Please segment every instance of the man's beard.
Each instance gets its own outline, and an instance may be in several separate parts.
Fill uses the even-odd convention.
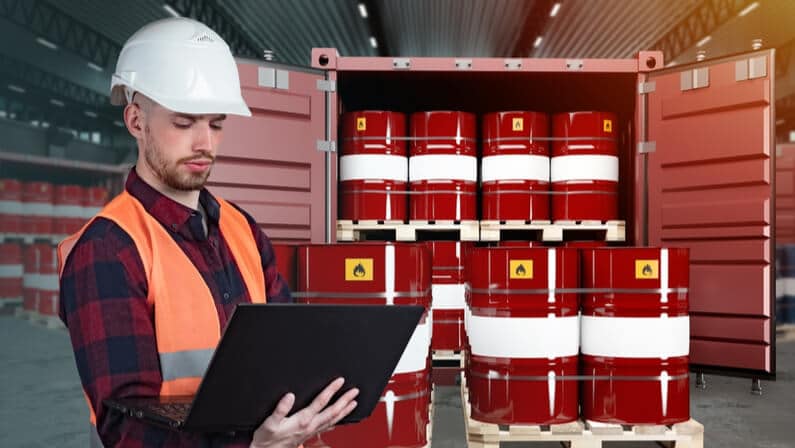
[[[169,167],[167,162],[163,156],[161,149],[153,139],[147,134],[144,147],[144,155],[147,163],[159,179],[162,182],[172,189],[180,191],[192,191],[199,190],[203,188],[210,174],[214,157],[208,153],[204,152],[191,157],[178,160],[172,167]],[[200,173],[186,172],[180,172],[179,167],[186,162],[200,159],[211,160],[211,167],[205,171]]]

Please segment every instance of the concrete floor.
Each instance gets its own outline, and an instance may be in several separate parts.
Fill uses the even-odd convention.
[[[0,320],[0,421],[0,447],[49,447],[75,448],[87,446],[87,410],[83,399],[67,333],[63,330],[51,330],[13,317],[3,316]],[[705,447],[728,447],[795,448],[795,338],[780,340],[777,349],[778,382],[763,382],[764,396],[750,395],[751,380],[707,376],[708,390],[692,389],[691,408],[692,417],[705,425]],[[436,395],[433,448],[465,448],[464,428],[458,389],[451,387],[438,388]],[[605,443],[605,447],[652,447],[656,444]],[[560,447],[555,443],[546,445],[514,443],[502,447]]]

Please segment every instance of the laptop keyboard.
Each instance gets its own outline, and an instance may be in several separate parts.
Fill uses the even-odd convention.
[[[184,421],[191,407],[191,403],[164,403],[162,404],[158,404],[150,405],[149,408],[151,412],[179,421]]]

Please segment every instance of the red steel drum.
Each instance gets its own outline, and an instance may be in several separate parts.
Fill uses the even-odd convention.
[[[364,244],[315,245],[299,246],[298,251],[298,281],[296,297],[298,301],[308,303],[337,304],[419,305],[431,309],[431,263],[430,252],[424,244],[362,243]],[[430,403],[430,346],[432,325],[427,312],[415,331],[375,409],[370,417],[358,423],[339,426],[306,442],[304,446],[308,448],[330,447],[335,448],[384,448],[389,447],[418,448],[427,446]]]
[[[92,187],[84,190],[83,211],[85,220],[87,221],[92,218],[100,212],[109,199],[109,195],[108,190],[102,187]]]
[[[53,232],[58,235],[70,235],[75,233],[80,230],[86,221],[85,214],[83,206],[85,191],[82,187],[74,185],[60,185],[55,188],[53,215]]]
[[[287,283],[290,290],[292,292],[296,291],[297,277],[297,245],[279,244],[272,244],[278,272]]]
[[[403,113],[384,111],[360,111],[345,114],[343,118],[344,141],[339,161],[340,179],[340,219],[349,220],[396,220],[405,221],[407,216],[408,159],[406,145],[406,119]]]
[[[59,290],[58,265],[56,248],[48,244],[36,244],[37,248],[39,263],[38,278],[36,282],[38,291],[38,305],[37,309],[38,313],[41,317],[56,317],[58,314]]]
[[[7,179],[2,179],[0,182],[0,233],[21,233],[23,225],[23,216],[24,212],[22,196],[23,184],[17,180]]]
[[[23,310],[30,313],[37,314],[39,307],[40,271],[40,245],[36,244],[23,246],[23,261],[24,265],[23,282]]]
[[[432,350],[443,350],[460,351],[465,349],[466,337],[464,326],[465,291],[466,286],[464,274],[466,257],[469,251],[474,247],[474,243],[455,241],[435,241],[427,243],[432,253],[432,290],[433,300],[432,309],[433,319]]]
[[[452,111],[415,112],[411,118],[411,133],[412,139],[409,163],[410,195],[410,220],[477,220],[477,168],[476,119],[474,114]]]
[[[617,139],[618,123],[616,114],[607,112],[572,112],[555,114],[553,118],[553,132],[554,140],[551,163],[552,201],[552,215],[554,221],[565,220],[595,220],[604,221],[618,219],[618,197],[619,165]]]
[[[668,425],[689,420],[689,377],[688,370],[689,338],[688,295],[689,269],[688,250],[675,248],[603,248],[583,250],[584,286],[582,320],[582,373],[595,379],[584,382],[582,406],[584,418],[607,423]]]
[[[467,317],[467,332],[471,349],[468,375],[469,395],[473,419],[498,424],[556,424],[574,421],[578,416],[578,382],[572,379],[578,372],[579,334],[578,299],[579,259],[577,250],[564,248],[477,248],[472,251],[467,270],[471,287],[468,291],[467,300],[470,311]]]
[[[4,303],[19,302],[23,296],[23,282],[24,268],[22,250],[19,244],[15,243],[2,243],[0,246],[0,304]]]
[[[482,220],[549,220],[549,196],[550,166],[549,147],[546,139],[549,133],[549,122],[546,114],[526,111],[512,111],[486,114],[483,121],[483,144],[481,174],[482,190]]]
[[[46,235],[52,234],[53,228],[53,199],[54,189],[52,184],[44,182],[30,182],[23,185],[23,233]]]

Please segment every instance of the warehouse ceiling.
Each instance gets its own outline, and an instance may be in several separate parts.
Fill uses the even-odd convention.
[[[119,111],[106,103],[108,85],[118,51],[129,36],[143,24],[178,14],[203,20],[226,39],[237,55],[253,58],[272,58],[277,62],[294,65],[308,65],[312,47],[336,47],[343,56],[437,56],[626,58],[643,49],[663,49],[667,61],[690,62],[698,49],[707,50],[709,57],[749,50],[751,39],[762,37],[764,46],[776,46],[795,38],[795,27],[788,25],[795,12],[795,0],[511,0],[203,0],[0,0],[0,96],[6,104],[15,104],[31,117],[40,116],[78,128],[92,126],[120,132]],[[702,40],[715,33],[716,38],[706,43]],[[784,21],[782,26],[771,25],[775,20]]]

